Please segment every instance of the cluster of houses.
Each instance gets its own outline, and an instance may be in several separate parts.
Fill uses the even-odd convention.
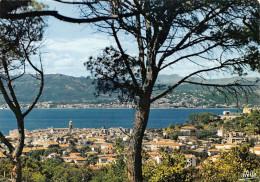
[[[59,149],[63,153],[51,153],[44,158],[60,158],[64,160],[64,162],[81,164],[87,161],[89,155],[96,155],[98,158],[98,162],[92,168],[99,168],[112,162],[116,160],[116,154],[114,154],[114,148],[113,143],[116,138],[120,138],[124,141],[128,140],[129,138],[127,134],[131,130],[122,128],[111,128],[107,129],[104,127],[100,129],[89,128],[78,129],[80,128],[73,128],[73,124],[70,120],[68,128],[54,128],[40,129],[31,131],[25,130],[25,147],[23,148],[22,155],[26,156],[30,156],[33,151],[41,151],[54,148]],[[13,130],[9,132],[9,136],[14,146],[16,142],[18,134],[18,130]],[[82,158],[82,153],[73,151],[71,146],[72,142],[78,152],[83,146],[88,146],[88,150]],[[5,158],[6,157],[0,150],[0,157]]]
[[[88,160],[88,156],[92,155],[96,155],[98,161],[91,166],[94,169],[98,169],[105,165],[107,165],[116,160],[117,153],[114,149],[114,145],[113,144],[116,138],[120,138],[123,142],[127,142],[132,131],[128,129],[122,128],[111,128],[107,129],[104,127],[100,129],[96,129],[84,128],[83,129],[73,128],[73,124],[70,120],[68,128],[53,128],[41,129],[30,131],[26,130],[25,133],[26,137],[25,142],[25,146],[22,152],[22,156],[30,156],[33,151],[41,151],[53,148],[57,148],[61,149],[62,153],[52,153],[48,154],[45,158],[61,158],[64,162],[71,163],[82,164]],[[177,143],[176,141],[168,139],[164,139],[164,137],[159,134],[151,132],[146,132],[147,140],[144,140],[143,147],[147,152],[151,159],[158,163],[162,162],[162,155],[158,152],[161,147],[165,147],[175,149],[184,149],[188,146],[182,142]],[[90,150],[85,153],[84,157],[82,157],[82,153],[78,152],[73,152],[71,148],[71,143],[74,143],[75,147],[79,151],[83,146],[88,146]],[[190,154],[189,155],[185,155],[186,159],[187,166],[196,166],[196,157]],[[9,132],[9,136],[14,146],[17,140],[18,132],[17,130],[13,130]],[[0,158],[7,158],[4,154],[0,152]],[[188,128],[187,132],[193,132],[193,129],[191,130]]]
[[[60,149],[62,153],[51,152],[42,159],[49,158],[61,158],[64,162],[76,164],[83,164],[88,160],[90,156],[95,156],[97,160],[96,162],[90,164],[93,169],[98,169],[103,166],[108,165],[116,160],[117,154],[113,144],[116,139],[119,138],[126,144],[132,131],[130,129],[120,128],[108,128],[103,127],[99,129],[89,128],[85,128],[81,129],[77,128],[73,128],[73,124],[70,120],[68,128],[53,128],[41,129],[30,131],[26,130],[25,146],[22,152],[23,156],[30,156],[33,151],[41,151],[56,148]],[[194,126],[184,126],[180,128],[182,135],[176,140],[167,139],[166,133],[159,133],[146,130],[143,142],[143,148],[149,156],[149,159],[157,163],[162,162],[163,158],[159,150],[163,148],[182,150],[187,150],[207,154],[213,162],[219,158],[221,152],[228,152],[233,147],[237,146],[238,144],[246,141],[248,136],[242,132],[227,132],[221,129],[218,132],[219,139],[199,140],[195,137],[197,130]],[[187,166],[198,166],[197,158],[193,154],[185,154]],[[18,131],[13,129],[8,135],[14,146],[17,140]],[[83,155],[79,152],[76,152],[71,148],[72,144],[79,151],[84,147],[88,146],[88,150]],[[260,145],[255,145],[250,151],[260,156]],[[0,147],[0,159],[6,158],[6,157]]]

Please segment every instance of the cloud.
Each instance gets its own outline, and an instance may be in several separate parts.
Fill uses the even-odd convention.
[[[100,54],[102,49],[108,46],[112,46],[117,47],[117,46],[113,38],[104,33],[96,32],[87,25],[70,24],[51,19],[50,21],[50,25],[47,30],[46,41],[45,40],[46,46],[41,50],[44,52],[43,56],[45,73],[50,74],[59,73],[74,76],[85,76],[89,74],[86,70],[83,64],[89,56],[96,56]],[[182,61],[162,71],[161,74],[178,74],[181,76],[185,76],[197,70],[200,67],[188,61]],[[129,54],[133,56],[138,56],[138,47],[136,42],[134,38],[124,34],[119,34],[120,41],[122,45],[124,50]],[[208,61],[206,62],[202,62],[203,66],[210,67],[214,65]],[[213,73],[211,77],[218,77],[222,74],[217,73]],[[225,75],[221,76],[224,77],[231,76],[231,74]],[[172,59],[174,60],[174,58],[170,56],[169,61]],[[255,75],[254,73],[249,75]]]
[[[177,74],[183,77],[184,77],[196,71],[208,68],[212,68],[218,66],[217,62],[209,61],[203,60],[205,61],[197,60],[197,62],[201,65],[198,65],[187,60],[184,60],[177,63],[170,67],[168,67],[163,70],[162,70],[160,74]],[[227,78],[236,76],[238,75],[232,75],[232,73],[228,70],[220,71],[222,70],[214,70],[216,71],[205,72],[200,74],[200,76],[204,76],[203,77],[208,79],[221,78]],[[248,75],[246,76],[249,77],[260,77],[260,74],[257,72],[253,72],[249,70],[251,69],[247,69],[246,71]]]
[[[74,76],[87,76],[88,74],[84,66],[84,60],[79,59],[68,54],[60,54],[51,53],[43,55],[43,66],[45,74],[54,74],[58,73],[63,74]]]
[[[103,48],[107,46],[111,45],[110,40],[106,39],[99,37],[90,37],[92,38],[87,38],[71,40],[61,39],[60,40],[48,39],[46,41],[46,46],[42,49],[43,55],[43,61],[44,65],[45,73],[49,74],[53,74],[58,73],[65,74],[73,76],[86,76],[87,72],[83,64],[86,60],[86,58],[92,55],[96,55]]]
[[[80,54],[84,55],[92,53],[98,51],[103,48],[112,44],[113,43],[104,38],[98,38],[94,37],[92,38],[86,38],[71,40],[64,40],[66,39],[60,40],[47,40],[47,47],[46,47],[48,51],[53,52],[51,51],[58,52],[69,52],[75,54]]]
[[[44,48],[40,51],[44,52],[43,56],[45,73],[49,74],[53,74],[58,73],[65,74],[73,76],[84,76],[88,75],[88,73],[83,65],[87,58],[91,56],[95,56],[99,55],[104,48],[108,46],[112,46],[117,47],[113,39],[108,37],[101,34],[93,35],[85,38],[70,39],[62,38],[52,38],[46,39]],[[137,46],[133,46],[133,42],[124,39],[122,42],[123,47],[128,50],[129,50],[130,54],[135,53]]]

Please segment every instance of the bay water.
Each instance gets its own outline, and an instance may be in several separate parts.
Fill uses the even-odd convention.
[[[106,128],[115,127],[132,128],[135,110],[133,109],[34,109],[25,119],[25,128],[29,130],[41,129],[46,128],[52,127],[57,128],[68,128],[69,121],[73,121],[73,128],[100,128],[104,125]],[[179,123],[185,123],[187,119],[188,115],[196,113],[205,112],[209,112],[221,115],[225,111],[237,112],[238,110],[234,108],[224,108],[226,109],[220,108],[222,109],[152,109],[150,115],[148,125],[147,127],[162,128],[169,126],[170,123],[174,124]],[[10,130],[16,129],[17,125],[15,117],[11,110],[0,110],[0,130],[3,134],[8,135]]]

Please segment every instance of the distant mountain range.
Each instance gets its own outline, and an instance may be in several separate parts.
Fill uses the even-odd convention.
[[[117,97],[115,93],[111,96],[107,95],[102,95],[99,97],[94,96],[95,90],[95,85],[93,84],[93,80],[85,77],[76,77],[68,76],[60,74],[50,74],[45,76],[45,83],[43,93],[39,101],[40,102],[45,102],[52,101],[57,104],[66,104],[85,103],[92,104],[109,103],[117,101]],[[19,101],[23,103],[27,103],[31,102],[37,93],[37,90],[39,87],[38,83],[29,75],[25,75],[15,83],[15,90],[18,97]],[[157,80],[157,84],[164,84],[167,86],[174,84],[182,78],[178,75],[160,75]],[[222,84],[231,83],[238,79],[238,77],[231,78],[219,79],[209,80],[205,82],[211,83],[215,83]],[[194,85],[184,84],[177,88],[179,92],[183,90],[184,91],[202,90],[202,88]],[[193,80],[198,82],[203,81],[199,78],[193,78]],[[1,95],[0,102],[1,104],[5,104],[5,103]],[[249,81],[254,81],[258,78],[248,78]]]

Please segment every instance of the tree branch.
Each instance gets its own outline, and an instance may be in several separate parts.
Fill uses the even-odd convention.
[[[160,71],[166,68],[167,67],[172,65],[178,62],[183,59],[189,58],[195,56],[199,56],[201,54],[205,53],[214,48],[218,46],[218,44],[216,44],[214,45],[209,47],[200,52],[199,52],[192,54],[187,55],[179,57],[179,58],[173,61],[168,63],[168,64],[165,65],[160,68],[160,67],[158,68]]]
[[[40,58],[41,70],[34,66],[31,61],[27,53],[25,55],[27,60],[31,67],[35,70],[40,74],[41,79],[40,83],[41,82],[39,90],[37,95],[30,107],[22,114],[24,118],[31,110],[32,110],[38,101],[42,93],[44,85],[44,76],[42,66],[41,56],[39,56]],[[25,49],[24,51],[26,51]]]
[[[53,0],[55,1],[63,4],[67,4],[82,5],[89,5],[98,4],[96,3],[100,0],[94,0],[91,2],[81,1],[83,2],[77,1],[69,1],[57,0]],[[108,0],[104,0],[102,1],[106,1]]]
[[[199,23],[190,30],[182,39],[174,48],[168,51],[162,55],[158,63],[158,67],[162,67],[161,66],[166,58],[170,56],[175,52],[179,50],[178,49],[189,39],[192,34],[207,22],[215,17],[225,10],[227,7],[226,5],[225,7],[218,11],[219,12],[214,13],[214,10],[210,11],[200,23]]]
[[[222,68],[229,66],[233,66],[235,63],[228,63],[230,62],[228,61],[227,61],[223,63],[219,66],[214,67],[200,70],[194,72],[190,74],[183,78],[175,84],[169,87],[167,90],[162,93],[151,99],[151,103],[160,98],[166,95],[174,89],[183,83],[189,78],[195,75],[200,73],[212,71],[221,69]],[[238,64],[240,63],[236,63],[237,64]]]
[[[3,67],[5,72],[7,85],[10,92],[10,94],[14,103],[14,110],[13,110],[16,115],[21,112],[20,107],[20,105],[18,101],[14,92],[13,85],[12,87],[12,83],[9,73],[8,67],[5,56],[4,54],[2,60]],[[8,97],[8,100],[12,102],[9,98],[8,94],[6,93]]]
[[[0,85],[1,93],[3,94],[4,98],[10,109],[14,112],[16,112],[16,108],[15,105],[14,105],[9,97],[8,93],[6,92],[5,87],[2,81],[2,78],[0,78]]]
[[[217,84],[203,83],[199,82],[187,81],[183,81],[183,83],[187,83],[197,85],[209,87],[217,87],[221,88],[230,87],[249,87],[247,88],[252,87],[256,87],[256,85],[250,84],[242,85],[238,83],[226,84]]]
[[[140,15],[138,15],[136,16],[137,32],[138,30],[137,39],[139,51],[139,57],[141,72],[142,78],[142,82],[143,84],[146,76],[145,65],[145,52],[144,52],[145,50],[143,42],[143,38],[141,36],[141,22]]]
[[[135,88],[138,94],[139,92],[140,94],[140,89],[136,79],[134,75],[127,59],[123,49],[118,38],[117,34],[113,25],[112,23],[111,28],[113,32],[113,35],[116,41],[116,42],[121,54],[122,54],[123,59],[127,67],[127,69],[130,75],[135,86]]]
[[[33,12],[29,12],[14,14],[7,14],[2,17],[2,18],[11,19],[24,19],[28,17],[52,16],[62,21],[73,23],[91,23],[108,20],[118,19],[120,17],[118,16],[124,17],[128,17],[132,16],[136,14],[136,12],[123,14],[121,15],[116,15],[102,16],[91,18],[81,18],[81,19],[64,16],[58,13],[58,11],[31,11]]]
[[[223,95],[224,95],[225,99],[228,99],[229,101],[229,97],[226,93],[226,92],[230,93],[230,95],[234,96],[237,102],[237,106],[238,104],[238,94],[240,93],[244,93],[247,101],[248,101],[248,95],[256,94],[257,95],[254,91],[253,87],[257,87],[257,85],[251,84],[242,84],[238,83],[222,84],[218,84],[204,83],[189,81],[184,81],[184,83],[186,83],[196,85],[201,85],[199,86],[210,88],[210,87],[215,89]]]
[[[9,153],[12,153],[14,149],[14,147],[12,145],[6,138],[2,133],[0,130],[0,140],[8,147],[9,151]]]

